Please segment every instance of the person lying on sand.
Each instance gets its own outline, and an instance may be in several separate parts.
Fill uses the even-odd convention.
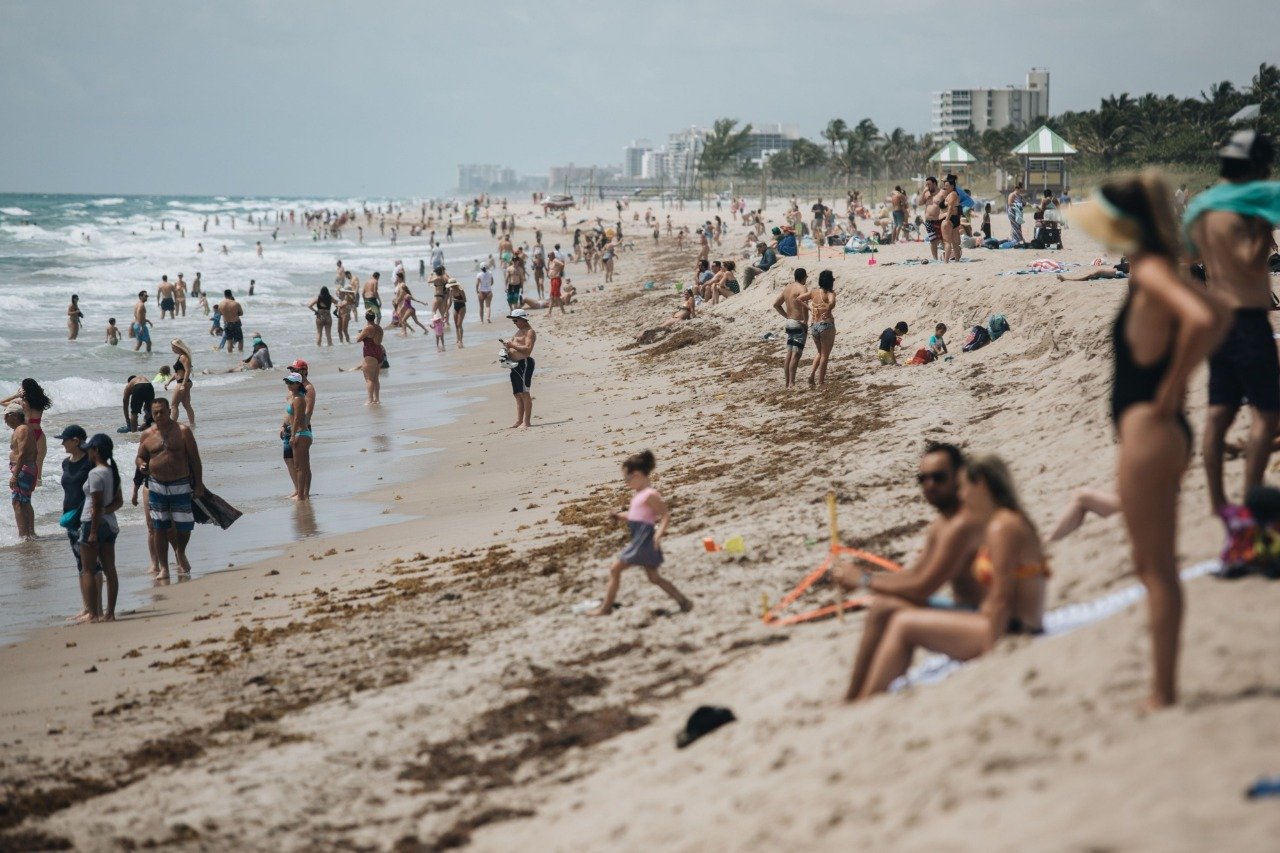
[[[874,594],[866,613],[863,632],[857,652],[850,684],[845,697],[848,702],[857,699],[865,686],[872,662],[892,616],[899,611],[931,606],[975,609],[982,601],[982,589],[975,581],[970,569],[982,539],[984,520],[961,512],[960,473],[964,465],[964,456],[955,445],[930,442],[921,458],[917,476],[924,499],[938,511],[938,517],[927,527],[923,549],[906,569],[900,573],[871,575],[851,565],[839,565],[830,572],[834,581],[847,589],[863,588]],[[930,599],[946,583],[951,583],[954,600]]]
[[[948,612],[931,608],[909,608],[893,613],[875,653],[866,679],[855,698],[861,700],[887,691],[890,685],[908,670],[915,648],[921,647],[967,661],[988,652],[1004,634],[1043,634],[1042,620],[1049,568],[1037,531],[1020,504],[1010,472],[1004,462],[994,455],[967,459],[961,475],[961,515],[982,528],[982,543],[973,562],[973,576],[986,592],[979,613]]]
[[[665,329],[696,317],[696,302],[694,292],[690,290],[686,290],[683,295],[682,306],[667,319],[656,327],[644,331],[635,337],[639,343],[649,343],[653,341],[658,330]]]
[[[1073,276],[1057,274],[1057,281],[1073,281],[1077,282],[1104,279],[1118,279],[1127,278],[1129,269],[1127,258],[1122,257],[1120,262],[1114,266],[1103,265],[1092,267],[1089,271]]]
[[[657,572],[664,561],[661,544],[670,519],[669,508],[649,479],[655,467],[655,456],[647,450],[627,458],[623,463],[624,481],[634,492],[628,511],[613,513],[614,518],[627,522],[632,538],[630,544],[620,553],[612,566],[605,596],[600,607],[592,616],[608,616],[612,611],[620,584],[622,571],[629,566],[639,566],[645,569],[647,579],[674,599],[683,613],[692,609],[692,603],[672,584]]]

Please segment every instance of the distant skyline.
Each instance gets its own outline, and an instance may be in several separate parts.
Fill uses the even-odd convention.
[[[511,6],[378,0],[358,5],[298,0],[231,0],[201,5],[141,0],[108,3],[0,0],[0,192],[395,197],[441,195],[453,187],[459,162],[492,163],[539,175],[555,164],[617,164],[628,141],[645,137],[660,146],[670,131],[727,116],[746,122],[797,122],[803,135],[815,139],[830,118],[873,119],[883,130],[929,131],[930,93],[940,89],[1019,85],[1033,65],[1051,70],[1051,113],[1092,108],[1106,95],[1124,92],[1194,96],[1223,79],[1245,87],[1262,62],[1276,62],[1274,35],[1280,16],[1276,0],[1223,0],[1199,16],[1157,0],[1068,0],[1034,8],[1013,0],[992,0],[969,9],[951,1],[905,0],[880,8],[829,0],[754,5],[720,0],[680,3],[661,0],[616,8],[558,0]]]

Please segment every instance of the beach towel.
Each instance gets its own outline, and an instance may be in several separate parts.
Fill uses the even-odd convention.
[[[978,207],[978,203],[973,199],[965,189],[957,187],[956,191],[960,201],[962,210],[969,210]]]
[[[1204,213],[1210,211],[1225,211],[1262,219],[1274,225],[1280,224],[1280,181],[1255,181],[1240,184],[1226,183],[1217,185],[1194,197],[1184,215],[1182,226],[1184,243],[1193,252],[1197,251],[1191,236],[1191,229],[1195,221]]]
[[[192,499],[192,511],[195,522],[202,524],[216,524],[225,531],[243,514],[224,500],[207,489],[202,497]]]
[[[1043,620],[1044,637],[1057,636],[1110,617],[1143,600],[1146,594],[1143,585],[1137,583],[1088,602],[1065,605],[1045,613]],[[932,654],[890,685],[889,692],[897,692],[909,686],[937,683],[959,669],[965,663],[941,654]],[[1209,560],[1183,570],[1179,576],[1184,583],[1219,571],[1221,564],[1218,560]]]

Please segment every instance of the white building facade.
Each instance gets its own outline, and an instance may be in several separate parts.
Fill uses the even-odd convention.
[[[1011,126],[1035,125],[1049,117],[1049,70],[1042,68],[1033,68],[1028,72],[1024,87],[957,89],[934,92],[932,96],[931,131],[935,136],[949,137],[970,128],[979,133],[989,129],[999,130]]]

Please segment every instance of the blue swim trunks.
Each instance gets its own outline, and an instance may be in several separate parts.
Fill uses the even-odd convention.
[[[190,478],[186,477],[170,482],[161,482],[153,478],[148,481],[149,494],[148,507],[153,529],[163,530],[171,527],[181,532],[191,532],[194,528],[194,518],[192,508],[192,488]]]
[[[136,339],[144,343],[151,343],[151,340],[149,330],[150,327],[145,323],[141,324],[134,323],[132,325]]]

